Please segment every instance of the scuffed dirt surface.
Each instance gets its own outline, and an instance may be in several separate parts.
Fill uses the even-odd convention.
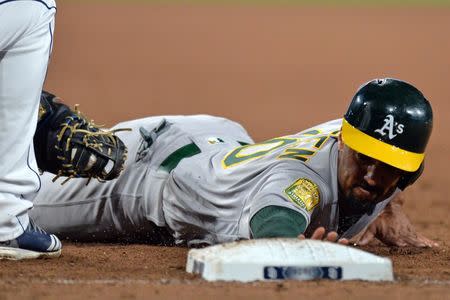
[[[364,249],[393,259],[396,281],[392,283],[372,283],[359,281],[345,282],[318,281],[310,282],[300,282],[292,281],[268,283],[259,282],[250,284],[232,283],[209,283],[194,275],[184,272],[186,260],[187,248],[159,247],[143,245],[128,245],[74,244],[66,243],[63,256],[57,260],[42,260],[23,262],[1,261],[0,284],[3,298],[57,298],[64,297],[70,299],[94,297],[99,298],[140,298],[157,297],[175,299],[226,299],[230,297],[240,299],[263,297],[267,299],[281,299],[298,297],[307,298],[327,297],[332,296],[337,299],[346,299],[353,297],[375,299],[380,297],[420,299],[444,299],[448,296],[450,281],[448,245],[437,249],[424,249],[420,250],[411,248],[393,249],[378,246],[366,247]]]
[[[364,249],[393,259],[396,283],[341,282],[297,282],[240,284],[236,283],[209,283],[184,272],[187,250],[183,248],[140,245],[65,244],[64,253],[60,259],[22,262],[0,262],[0,299],[21,298],[79,299],[96,298],[241,299],[256,298],[275,299],[332,297],[336,299],[360,298],[377,299],[384,297],[399,299],[448,299],[450,294],[449,199],[449,155],[450,147],[448,113],[450,109],[450,55],[450,9],[363,8],[353,9],[348,8],[220,6],[146,5],[67,3],[60,1],[53,57],[45,87],[60,95],[70,104],[80,103],[83,112],[96,120],[109,126],[119,121],[151,115],[207,113],[229,117],[242,123],[257,140],[297,131],[326,120],[341,117],[356,88],[369,79],[385,76],[397,77],[415,83],[433,103],[436,122],[427,157],[426,170],[419,182],[407,191],[406,211],[421,232],[440,243],[437,249],[390,248],[373,245]]]

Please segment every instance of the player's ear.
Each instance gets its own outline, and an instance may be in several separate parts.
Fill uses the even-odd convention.
[[[338,149],[339,151],[343,150],[344,146],[344,144],[342,138],[342,133],[340,132],[337,138],[338,138]]]

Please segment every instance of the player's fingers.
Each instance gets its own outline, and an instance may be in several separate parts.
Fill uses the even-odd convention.
[[[415,234],[411,234],[402,237],[402,241],[406,243],[406,245],[424,248],[422,247],[427,247],[427,244],[422,240],[421,240],[420,236],[419,236]]]
[[[427,244],[419,239],[410,239],[408,240],[407,238],[406,243],[407,243],[412,246],[417,247],[423,248],[427,247]]]
[[[428,247],[439,247],[440,245],[439,243],[432,240],[429,240],[429,242],[427,244]]]
[[[419,240],[425,244],[427,248],[428,247],[438,247],[439,245],[438,243],[432,240],[427,238],[424,236],[420,234],[418,236]]]
[[[324,236],[325,232],[325,228],[324,227],[320,227],[318,228],[317,228],[314,232],[311,237],[311,239],[316,240],[322,240]]]
[[[341,244],[342,245],[349,245],[349,240],[345,238],[342,238],[338,240],[337,243]]]
[[[441,245],[437,242],[433,241],[432,240],[429,247],[438,247]]]
[[[406,242],[416,247],[437,247],[438,245],[437,243],[421,235],[419,235],[416,237],[407,239]]]
[[[369,244],[374,238],[374,233],[371,231],[367,230],[364,234],[355,244],[360,246],[364,246]]]
[[[307,239],[306,238],[304,234],[300,234],[298,237],[298,239],[303,240]]]
[[[394,241],[392,244],[395,246],[400,247],[404,247],[409,246],[407,245],[409,244],[404,241],[399,239],[399,240]]]
[[[337,240],[338,236],[338,234],[334,231],[329,232],[326,236],[326,241],[333,242],[335,242]]]

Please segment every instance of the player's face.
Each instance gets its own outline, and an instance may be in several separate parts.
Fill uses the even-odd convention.
[[[395,190],[403,172],[401,170],[369,157],[351,149],[340,140],[339,141],[338,170],[338,181],[341,192],[345,198],[360,202],[363,205],[373,205],[389,197]]]

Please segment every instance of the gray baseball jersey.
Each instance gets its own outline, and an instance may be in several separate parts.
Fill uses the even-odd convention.
[[[105,183],[91,182],[86,186],[86,179],[74,179],[62,186],[51,182],[52,174],[43,174],[42,187],[34,202],[34,207],[31,214],[42,227],[63,237],[85,241],[98,241],[123,237],[131,239],[138,235],[152,239],[157,233],[155,226],[167,229],[176,243],[191,246],[198,244],[212,244],[251,238],[252,234],[249,224],[252,216],[262,208],[272,205],[290,208],[304,215],[309,224],[306,231],[307,236],[320,225],[330,230],[338,230],[337,138],[341,125],[341,119],[328,122],[295,134],[272,139],[255,144],[242,126],[227,119],[203,115],[187,116],[152,117],[118,124],[114,128],[133,128],[132,132],[119,132],[120,137],[129,148],[129,158],[122,174],[118,179]],[[341,236],[349,238],[363,230],[381,211],[393,196],[377,205],[371,215],[364,215]]]

